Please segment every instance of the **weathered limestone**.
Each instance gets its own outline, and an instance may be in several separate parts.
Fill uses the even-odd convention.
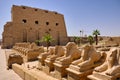
[[[6,69],[12,68],[12,64],[17,63],[18,64],[22,64],[23,63],[23,59],[20,55],[16,53],[12,50],[6,50],[5,52],[7,65],[8,68]]]
[[[111,47],[118,47],[119,45],[119,43],[112,38],[106,38],[108,39],[104,39],[98,43],[100,44],[95,46],[97,49],[97,50],[102,51],[109,51]]]
[[[103,48],[99,48],[96,50],[101,51],[109,51],[110,49],[110,47],[101,47]]]
[[[14,50],[18,53],[23,57],[25,62],[28,61],[32,60],[36,60],[40,53],[41,54],[43,51],[44,53],[44,47],[39,47],[34,43],[29,44],[31,43],[16,43],[14,47],[13,46],[13,50]]]
[[[36,8],[29,7],[25,6],[21,6],[13,5],[12,8],[11,12],[12,21],[8,22],[4,25],[4,31],[2,35],[2,48],[13,48],[11,47],[15,45],[15,43],[24,42],[36,42],[34,41],[39,40],[47,33],[48,33],[52,36],[55,41],[51,43],[53,44],[51,45],[65,45],[68,41],[67,33],[66,28],[66,26],[64,20],[64,16],[62,14],[52,11],[44,10]],[[40,43],[40,45],[45,45],[45,43]]]
[[[67,67],[68,75],[68,80],[88,80],[87,75],[91,74],[94,68],[100,65],[105,61],[106,55],[105,53],[96,52],[95,48],[92,46],[86,45],[85,48],[84,46],[81,54],[81,58],[77,60],[72,62],[72,63],[69,67],[68,69]]]
[[[63,56],[65,53],[65,49],[61,46],[55,46],[55,53],[51,55],[48,56],[45,60],[45,65],[44,70],[48,75],[49,73],[49,72],[54,70],[54,65],[53,64],[56,58]]]
[[[45,66],[45,60],[47,57],[47,56],[55,54],[55,50],[54,47],[49,47],[48,52],[41,53],[38,57],[39,62],[38,63],[38,68],[41,69],[42,69],[42,66]]]
[[[111,50],[107,53],[107,57],[105,62],[100,66],[94,69],[94,71],[92,75],[91,75],[87,77],[93,80],[98,80],[96,79],[105,80],[119,80],[120,78],[120,48],[111,48]]]
[[[55,61],[54,65],[55,69],[55,71],[51,73],[54,77],[58,79],[62,79],[62,77],[66,77],[67,75],[66,67],[67,68],[68,68],[72,61],[80,58],[81,56],[81,50],[78,49],[77,45],[73,42],[69,42],[66,46],[66,54],[63,56],[62,57],[58,57]]]
[[[38,80],[38,77],[37,76],[32,74],[29,70],[19,65],[15,64],[13,64],[12,67],[15,72],[24,80]]]
[[[13,63],[12,68],[16,74],[17,73],[23,80],[25,75],[23,74],[25,74],[23,70],[24,69],[20,67],[22,66],[15,64],[14,65]]]
[[[36,61],[34,62],[28,62],[23,65],[14,64],[12,65],[13,71],[19,75],[23,80],[58,80],[48,75],[41,71],[36,69],[36,67],[33,67],[37,65]],[[29,68],[28,66],[29,64]]]

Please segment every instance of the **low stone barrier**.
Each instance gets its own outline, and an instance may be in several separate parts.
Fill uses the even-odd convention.
[[[24,80],[39,80],[36,78],[38,77],[29,72],[29,70],[25,69],[23,68],[25,67],[21,67],[21,66],[17,64],[13,64],[12,67],[15,73],[16,73]]]

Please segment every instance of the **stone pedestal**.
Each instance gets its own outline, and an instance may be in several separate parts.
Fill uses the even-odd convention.
[[[12,64],[17,63],[18,64],[22,64],[23,62],[23,57],[22,59],[21,55],[18,54],[12,50],[7,50],[5,53],[6,57],[7,67],[7,69],[12,68]]]
[[[42,69],[43,66],[45,66],[45,60],[47,57],[47,56],[51,55],[49,54],[53,52],[51,52],[53,49],[52,50],[51,47],[49,52],[45,52],[40,54],[38,57],[39,62],[38,63],[38,68],[41,69]]]
[[[67,77],[67,73],[66,68],[70,67],[68,66],[70,65],[64,65],[64,66],[60,64],[56,63],[54,63],[54,69],[55,67],[54,73],[54,77],[60,80],[63,78],[61,77]]]
[[[42,66],[44,66],[44,60],[43,62],[42,57],[38,57],[38,69],[42,70]]]
[[[89,79],[94,80],[120,80],[120,73],[117,74],[113,76],[106,75],[104,72],[100,73],[96,73],[98,72],[94,73],[93,74],[88,76]]]
[[[68,68],[66,69],[68,72],[67,80],[91,80],[86,77],[91,74],[92,74],[93,69],[83,72],[80,72],[73,69]]]
[[[42,66],[41,62],[38,62],[38,68],[39,70],[43,70],[43,66]]]
[[[44,72],[48,74],[50,74],[50,71],[54,71],[54,67],[53,63],[54,61],[45,60],[45,67],[43,69]]]

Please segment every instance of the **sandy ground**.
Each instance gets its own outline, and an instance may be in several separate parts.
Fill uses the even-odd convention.
[[[23,80],[15,73],[14,72],[12,69],[7,70],[6,61],[5,53],[5,49],[1,49],[1,46],[0,49],[0,80]]]

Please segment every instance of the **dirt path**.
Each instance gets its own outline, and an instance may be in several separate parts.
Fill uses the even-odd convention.
[[[23,80],[15,73],[14,72],[14,71],[10,69],[11,70],[7,70],[6,62],[5,53],[5,49],[1,49],[1,46],[0,48],[0,80]]]

